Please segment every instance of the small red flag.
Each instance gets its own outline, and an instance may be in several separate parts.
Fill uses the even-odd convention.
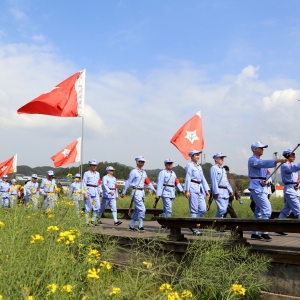
[[[85,69],[84,71],[78,72],[74,74],[57,85],[49,92],[44,93],[23,106],[17,110],[18,114],[39,114],[56,116],[63,117],[82,117],[84,114],[84,104],[85,82]]]
[[[16,172],[17,170],[17,154],[7,160],[1,163],[0,164],[0,177],[2,177],[4,175]]]
[[[204,138],[202,132],[202,125],[201,112],[199,111],[177,131],[170,141],[182,154],[186,159],[191,159],[188,155],[189,152],[194,149],[197,150],[202,151],[204,147]]]
[[[58,153],[51,157],[54,163],[54,167],[57,167],[81,161],[80,160],[81,142],[81,138],[78,138],[78,139],[74,141],[58,152]]]

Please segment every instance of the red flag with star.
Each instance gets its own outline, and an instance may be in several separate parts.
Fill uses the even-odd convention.
[[[4,174],[5,175],[16,172],[17,170],[17,154],[5,161],[0,163],[0,176],[1,178]]]
[[[18,114],[39,114],[56,116],[61,117],[82,117],[84,114],[85,81],[85,70],[81,71],[82,72],[77,72],[54,87],[51,91],[44,93],[26,104],[17,110]]]
[[[78,138],[78,139],[74,141],[58,152],[58,153],[51,157],[54,163],[54,167],[57,167],[81,161],[80,160],[81,142],[81,138]]]
[[[187,154],[192,150],[197,150],[202,151],[204,147],[204,139],[202,131],[202,123],[201,112],[199,111],[178,130],[175,134],[170,141],[182,154],[187,160],[191,158]]]

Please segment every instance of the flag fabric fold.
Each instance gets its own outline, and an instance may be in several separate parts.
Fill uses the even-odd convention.
[[[18,114],[39,114],[56,116],[63,117],[83,117],[84,113],[85,84],[85,70],[77,72],[54,87],[52,90],[41,95],[29,102],[17,110]]]
[[[0,163],[0,177],[3,177],[1,176],[6,175],[12,173],[17,172],[17,154],[5,161]]]
[[[81,138],[79,138],[74,141],[58,152],[58,153],[51,157],[54,163],[54,167],[58,167],[69,164],[70,164],[81,161],[80,160],[81,142]]]
[[[170,141],[182,154],[187,160],[191,158],[187,154],[193,149],[201,151],[204,147],[204,139],[202,131],[202,123],[201,112],[199,111],[179,129],[171,139]]]

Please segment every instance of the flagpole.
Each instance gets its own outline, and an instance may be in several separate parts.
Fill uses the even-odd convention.
[[[84,116],[80,117],[82,118],[82,123],[81,138],[81,144],[80,159],[80,171],[81,179],[84,177],[82,177],[83,175],[83,162],[82,164],[83,158],[83,143],[84,127]]]

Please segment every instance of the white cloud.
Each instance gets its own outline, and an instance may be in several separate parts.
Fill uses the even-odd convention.
[[[32,36],[32,40],[35,42],[40,43],[42,43],[46,41],[46,37],[45,39],[44,35],[40,34],[36,34]]]
[[[163,167],[163,162],[166,157],[170,157],[183,166],[186,162],[178,151],[169,141],[180,126],[201,109],[202,113],[206,160],[212,163],[212,154],[220,150],[228,155],[226,162],[234,173],[247,174],[247,158],[251,156],[250,146],[253,141],[259,140],[270,145],[265,152],[264,158],[270,158],[275,151],[279,152],[298,143],[295,131],[299,126],[298,115],[300,103],[294,99],[299,98],[297,82],[288,79],[259,80],[259,67],[250,65],[241,70],[240,74],[227,74],[218,82],[208,82],[204,70],[195,69],[191,64],[186,64],[174,69],[151,69],[144,77],[126,72],[111,72],[99,75],[87,73],[86,108],[84,135],[84,162],[92,157],[102,161],[117,161],[134,166],[134,157],[141,154],[145,155],[147,160],[146,167],[151,168]],[[78,70],[74,63],[61,60],[53,48],[48,45],[39,46],[20,44],[2,45],[0,47],[0,69],[6,71],[0,73],[0,127],[6,129],[2,131],[2,140],[7,142],[1,153],[2,160],[18,151],[20,164],[28,164],[33,166],[51,164],[49,158],[65,145],[81,135],[81,118],[59,118],[36,115],[17,115],[16,110],[23,105],[40,94],[51,89],[58,83]]]
[[[11,7],[10,12],[16,20],[20,21],[27,20],[27,16],[24,12],[17,8],[12,8]]]

